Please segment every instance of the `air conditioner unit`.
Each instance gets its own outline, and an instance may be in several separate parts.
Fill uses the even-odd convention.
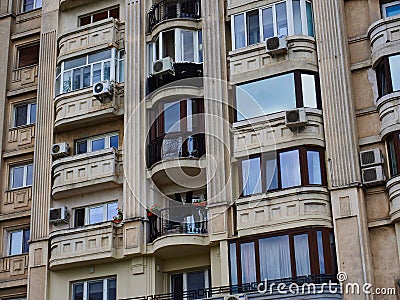
[[[381,149],[377,148],[374,148],[374,149],[363,151],[360,152],[360,157],[361,167],[366,167],[375,165],[379,165],[383,164],[384,160],[383,155]]]
[[[287,51],[287,43],[286,36],[284,35],[280,36],[276,36],[272,37],[266,39],[266,52],[270,54],[274,54],[283,53]]]
[[[113,90],[112,85],[110,81],[102,81],[95,83],[93,86],[93,96],[100,101],[103,102],[106,100],[111,100],[111,98]]]
[[[54,223],[68,222],[69,215],[66,207],[61,207],[57,208],[51,208],[49,212],[49,222]]]
[[[288,110],[285,113],[285,122],[286,126],[290,128],[294,128],[303,126],[307,124],[307,117],[304,108],[298,108],[300,109]]]
[[[224,296],[224,300],[247,300],[247,294],[235,294],[231,295],[228,295]]]
[[[153,63],[153,75],[162,75],[167,73],[174,74],[173,61],[174,60],[170,57],[165,57]]]
[[[380,185],[385,182],[386,177],[385,179],[384,171],[382,166],[372,166],[374,167],[364,168],[362,170],[362,176],[363,184],[368,187],[371,186]]]
[[[63,142],[64,143],[53,144],[51,149],[51,153],[53,157],[57,158],[67,156],[69,153],[69,146],[67,143]]]

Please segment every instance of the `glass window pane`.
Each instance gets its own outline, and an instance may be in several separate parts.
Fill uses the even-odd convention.
[[[22,166],[20,167],[16,167],[12,168],[11,175],[12,184],[11,188],[18,188],[23,187],[24,181],[24,167]]]
[[[283,35],[288,35],[287,19],[286,8],[286,2],[285,2],[278,4],[275,6],[276,10],[276,16],[277,26],[278,36]]]
[[[22,253],[23,238],[23,234],[22,230],[18,231],[12,232],[10,234],[10,240],[9,255],[17,255]]]
[[[87,66],[83,68],[83,87],[87,87],[91,85],[90,81],[91,77],[91,67],[89,66]]]
[[[123,54],[121,54],[121,58],[119,62],[119,82],[124,82],[124,68],[125,64],[124,61]],[[125,51],[120,51],[120,53],[124,52]],[[152,67],[152,60],[151,62],[150,61]],[[150,68],[149,70],[151,70]]]
[[[395,55],[397,56],[390,56],[389,58],[389,62],[391,75],[393,91],[399,91],[400,89],[400,55]]]
[[[69,60],[68,60],[64,62],[64,70],[67,70],[75,68],[82,66],[86,64],[86,56],[78,58],[75,59]]]
[[[237,269],[237,260],[236,245],[235,243],[231,243],[229,246],[230,250],[230,273],[231,285],[236,285],[238,284]]]
[[[273,16],[272,8],[262,9],[262,13],[263,31],[263,39],[265,40],[266,38],[273,37],[274,35]]]
[[[119,144],[118,139],[118,135],[114,135],[116,136],[111,136],[110,139],[110,148],[113,148],[118,149]]]
[[[110,80],[110,64],[112,64],[108,61],[109,62],[104,62],[104,73],[103,80]]]
[[[394,142],[392,138],[388,143],[389,160],[389,164],[391,176],[394,176],[398,174],[398,169],[396,160],[396,156]]]
[[[241,259],[242,279],[242,283],[249,283],[256,282],[256,268],[255,257],[254,242],[250,242],[252,243],[248,243],[242,244],[240,245],[241,249]]]
[[[314,28],[313,19],[312,4],[310,2],[306,2],[306,6],[307,22],[308,35],[310,36],[314,36]]]
[[[298,235],[294,236],[295,257],[296,265],[296,275],[299,276],[304,276],[311,275],[310,260],[309,249],[308,238],[308,234],[300,234],[302,235]]]
[[[111,50],[107,50],[99,52],[89,55],[88,58],[88,62],[89,64],[101,61],[106,60],[111,58]]]
[[[30,229],[26,229],[24,230],[23,231],[23,245],[22,252],[24,253],[28,253],[29,251],[29,242],[28,244],[30,237]]]
[[[299,150],[293,150],[281,153],[280,154],[280,160],[281,176],[282,188],[286,188],[301,185],[301,176],[300,169]]]
[[[23,12],[26,12],[34,9],[34,0],[23,0]]]
[[[385,95],[389,92],[388,90],[388,86],[386,78],[386,69],[382,60],[377,67],[376,70],[377,81],[378,89],[379,96],[381,97]]]
[[[32,124],[36,123],[36,103],[32,103],[30,106],[30,124]]]
[[[324,253],[323,242],[323,238],[322,231],[317,231],[317,236],[318,252],[319,262],[320,274],[325,274],[325,268]]]
[[[289,242],[289,238],[288,234],[283,236],[280,236],[262,239],[259,240],[260,268],[260,272],[261,280],[263,281],[266,279],[270,280],[279,279],[292,278],[291,263]]]
[[[95,207],[89,208],[89,224],[94,224],[99,223],[104,221],[103,218],[103,206],[98,206],[100,207]]]
[[[175,132],[179,132],[180,130],[180,103],[178,100],[177,102],[167,103],[164,104],[164,133]]]
[[[90,24],[91,22],[91,16],[89,15],[90,16],[81,17],[80,20],[80,26],[84,26]]]
[[[15,107],[15,126],[22,126],[27,124],[27,114],[28,106],[27,104],[25,105],[20,105]]]
[[[301,13],[300,0],[292,0],[293,17],[294,29],[294,34],[297,35],[302,35],[302,26]]]
[[[107,300],[116,300],[116,279],[108,279],[108,289],[107,296],[108,294]]]
[[[260,40],[260,36],[259,17],[259,13],[257,9],[256,11],[248,12],[247,15],[247,31],[248,45],[251,45],[259,42]]]
[[[199,62],[203,62],[203,49],[202,34],[202,30],[200,30],[198,31],[198,35],[199,51]]]
[[[27,165],[27,171],[26,186],[30,186],[32,185],[33,175],[33,165]]]
[[[92,83],[95,84],[97,82],[101,81],[101,63],[97,63],[99,64],[95,64],[92,66],[93,70],[92,79]]]
[[[39,8],[42,7],[42,0],[36,0],[36,3],[35,8]]]
[[[77,69],[73,70],[73,90],[77,90],[81,88],[82,88],[82,81],[81,83],[82,77],[82,68]]]
[[[315,81],[315,77],[314,75],[306,74],[301,74],[303,100],[303,103],[304,107],[308,107],[317,108],[317,98]]]
[[[73,287],[73,300],[83,300],[84,284],[82,283],[78,283],[80,284],[74,284]]]
[[[93,22],[95,22],[109,18],[108,17],[108,11],[105,11],[101,12],[93,14]]]
[[[187,289],[188,291],[192,291],[203,290],[205,287],[205,276],[204,271],[196,271],[198,272],[193,272],[187,273]]]
[[[243,189],[242,193],[244,197],[245,196],[260,193],[262,192],[261,176],[260,157],[256,157],[258,158],[254,158],[242,161],[242,179]]]
[[[236,87],[237,119],[238,121],[251,118],[262,115],[269,114],[291,109],[296,108],[296,103],[294,79],[294,73],[290,73],[274,77],[265,79],[241,85]]]
[[[87,141],[82,141],[77,143],[77,149],[76,153],[79,154],[86,153],[87,151]]]
[[[242,14],[234,16],[234,24],[235,44],[235,49],[238,49],[246,46],[245,37],[245,29],[244,14]]]
[[[391,5],[386,7],[385,9],[386,15],[386,17],[389,17],[394,16],[400,14],[400,4],[394,4],[396,5]]]
[[[278,189],[278,169],[277,160],[275,156],[276,155],[268,155],[266,159],[266,184],[267,190],[273,190]]]
[[[320,153],[317,151],[307,151],[307,155],[308,171],[309,184],[322,184],[321,166],[320,161]]]
[[[115,202],[107,204],[107,220],[109,221],[113,219],[113,217],[118,215],[118,202]]]
[[[63,77],[63,88],[62,92],[64,93],[66,92],[70,92],[71,90],[72,77],[71,79],[72,72],[70,71],[66,72],[64,72]]]
[[[88,284],[88,300],[103,300],[103,280],[100,281],[90,282]]]
[[[182,51],[183,55],[182,60],[188,62],[194,62],[194,38],[193,34],[195,34],[191,31],[182,30]]]
[[[92,151],[96,151],[105,149],[105,138],[100,138],[102,139],[93,140],[92,143]]]

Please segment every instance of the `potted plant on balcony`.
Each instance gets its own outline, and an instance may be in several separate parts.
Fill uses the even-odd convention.
[[[123,212],[122,208],[117,208],[117,215],[115,216],[113,216],[113,218],[112,222],[116,223],[120,223],[123,219]]]
[[[160,209],[159,204],[153,204],[153,205],[149,207],[148,206],[146,210],[147,212],[147,217],[151,217],[155,215],[158,211]]]

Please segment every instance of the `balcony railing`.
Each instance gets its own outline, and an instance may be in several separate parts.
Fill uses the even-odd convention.
[[[202,206],[197,206],[193,204],[188,204],[184,205],[174,206],[173,207],[162,209],[155,215],[149,216],[150,232],[150,240],[151,242],[159,237],[171,234],[206,234],[208,230],[207,226],[208,222],[207,211],[206,207]]]
[[[174,74],[164,74],[162,77],[158,76],[150,75],[147,80],[148,86],[148,92],[149,94],[153,92],[159,88],[165,85],[179,80],[186,79],[190,78],[203,77],[203,63],[174,63]],[[192,82],[196,85],[199,84],[196,82]],[[184,84],[188,84],[187,82]]]
[[[162,0],[159,2],[154,4],[150,9],[148,13],[149,29],[149,33],[159,23],[166,20],[171,19],[179,18],[200,19],[201,15],[200,0],[182,0],[178,1],[170,0]]]
[[[270,299],[276,299],[276,295],[280,294],[283,298],[290,297],[291,294],[288,289],[291,284],[298,284],[301,295],[314,294],[319,296],[312,299],[341,299],[340,291],[340,287],[336,279],[336,275],[312,275],[308,276],[303,276],[295,278],[291,278],[276,280],[270,280],[267,282],[268,286],[265,294],[259,292],[259,286],[263,287],[264,282],[259,282],[247,283],[239,285],[234,285],[208,288],[196,290],[185,291],[177,293],[170,293],[146,296],[124,299],[119,300],[185,300],[212,298],[216,299],[220,298],[222,299],[226,295],[246,293],[249,297],[253,298],[268,299],[268,293],[272,296]],[[336,287],[335,292],[329,291],[330,286]],[[300,295],[292,295],[293,298],[297,300]],[[304,293],[302,290],[302,285],[309,285],[304,288]],[[282,291],[288,292],[283,297]],[[282,287],[287,287],[287,289],[282,289]],[[271,286],[271,290],[267,289]]]
[[[153,164],[163,160],[177,158],[182,157],[195,158],[199,158],[205,154],[205,134],[199,134],[191,135],[188,133],[169,133],[157,138],[150,142],[148,146],[148,165],[149,169]]]

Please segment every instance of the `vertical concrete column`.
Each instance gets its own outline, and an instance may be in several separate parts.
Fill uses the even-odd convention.
[[[51,167],[52,163],[51,150],[53,139],[54,105],[53,105],[57,51],[58,2],[59,1],[45,0],[43,2],[40,47],[37,106],[34,170],[34,179],[32,191],[31,238],[29,253],[29,262],[28,299],[32,300],[47,299],[47,290],[48,278],[47,274],[49,254],[48,249],[48,243],[49,227],[48,214],[50,206],[51,194]]]
[[[331,198],[337,248],[339,271],[346,272],[348,276],[347,282],[351,282],[363,284],[367,282],[372,283],[371,266],[366,212],[363,191],[360,187],[360,170],[358,158],[358,150],[356,118],[351,89],[351,79],[344,6],[343,0],[314,0],[315,29],[316,34],[324,118],[324,125],[326,140],[326,152],[328,163],[329,186],[331,190]],[[348,296],[344,295],[346,299],[372,299],[367,295],[354,295]]]
[[[213,241],[225,239],[229,233],[228,221],[229,215],[228,210],[232,201],[231,166],[231,156],[230,152],[231,144],[230,140],[228,106],[227,73],[227,61],[225,43],[225,1],[221,0],[202,0],[201,5],[202,9],[203,31],[204,83],[205,125],[207,161],[206,165],[207,171],[207,192],[209,215],[209,229],[210,239]],[[220,262],[220,266],[215,274],[210,275],[214,278],[219,274],[228,274],[228,268],[221,270],[222,266],[227,266],[227,262]],[[221,277],[221,285],[229,284],[229,279]],[[217,270],[213,266],[212,270]]]
[[[145,161],[146,156],[145,147],[145,112],[144,94],[145,80],[144,62],[145,56],[145,11],[145,0],[126,0],[126,29],[125,38],[126,42],[125,91],[125,101],[124,105],[125,109],[124,122],[125,126],[124,141],[124,170],[125,174],[124,187],[124,217],[126,220],[124,227],[124,245],[126,253],[134,252],[138,250],[143,243],[144,232],[143,231],[143,224],[138,218],[143,217],[144,209],[142,204],[146,199],[146,175],[147,173]]]

